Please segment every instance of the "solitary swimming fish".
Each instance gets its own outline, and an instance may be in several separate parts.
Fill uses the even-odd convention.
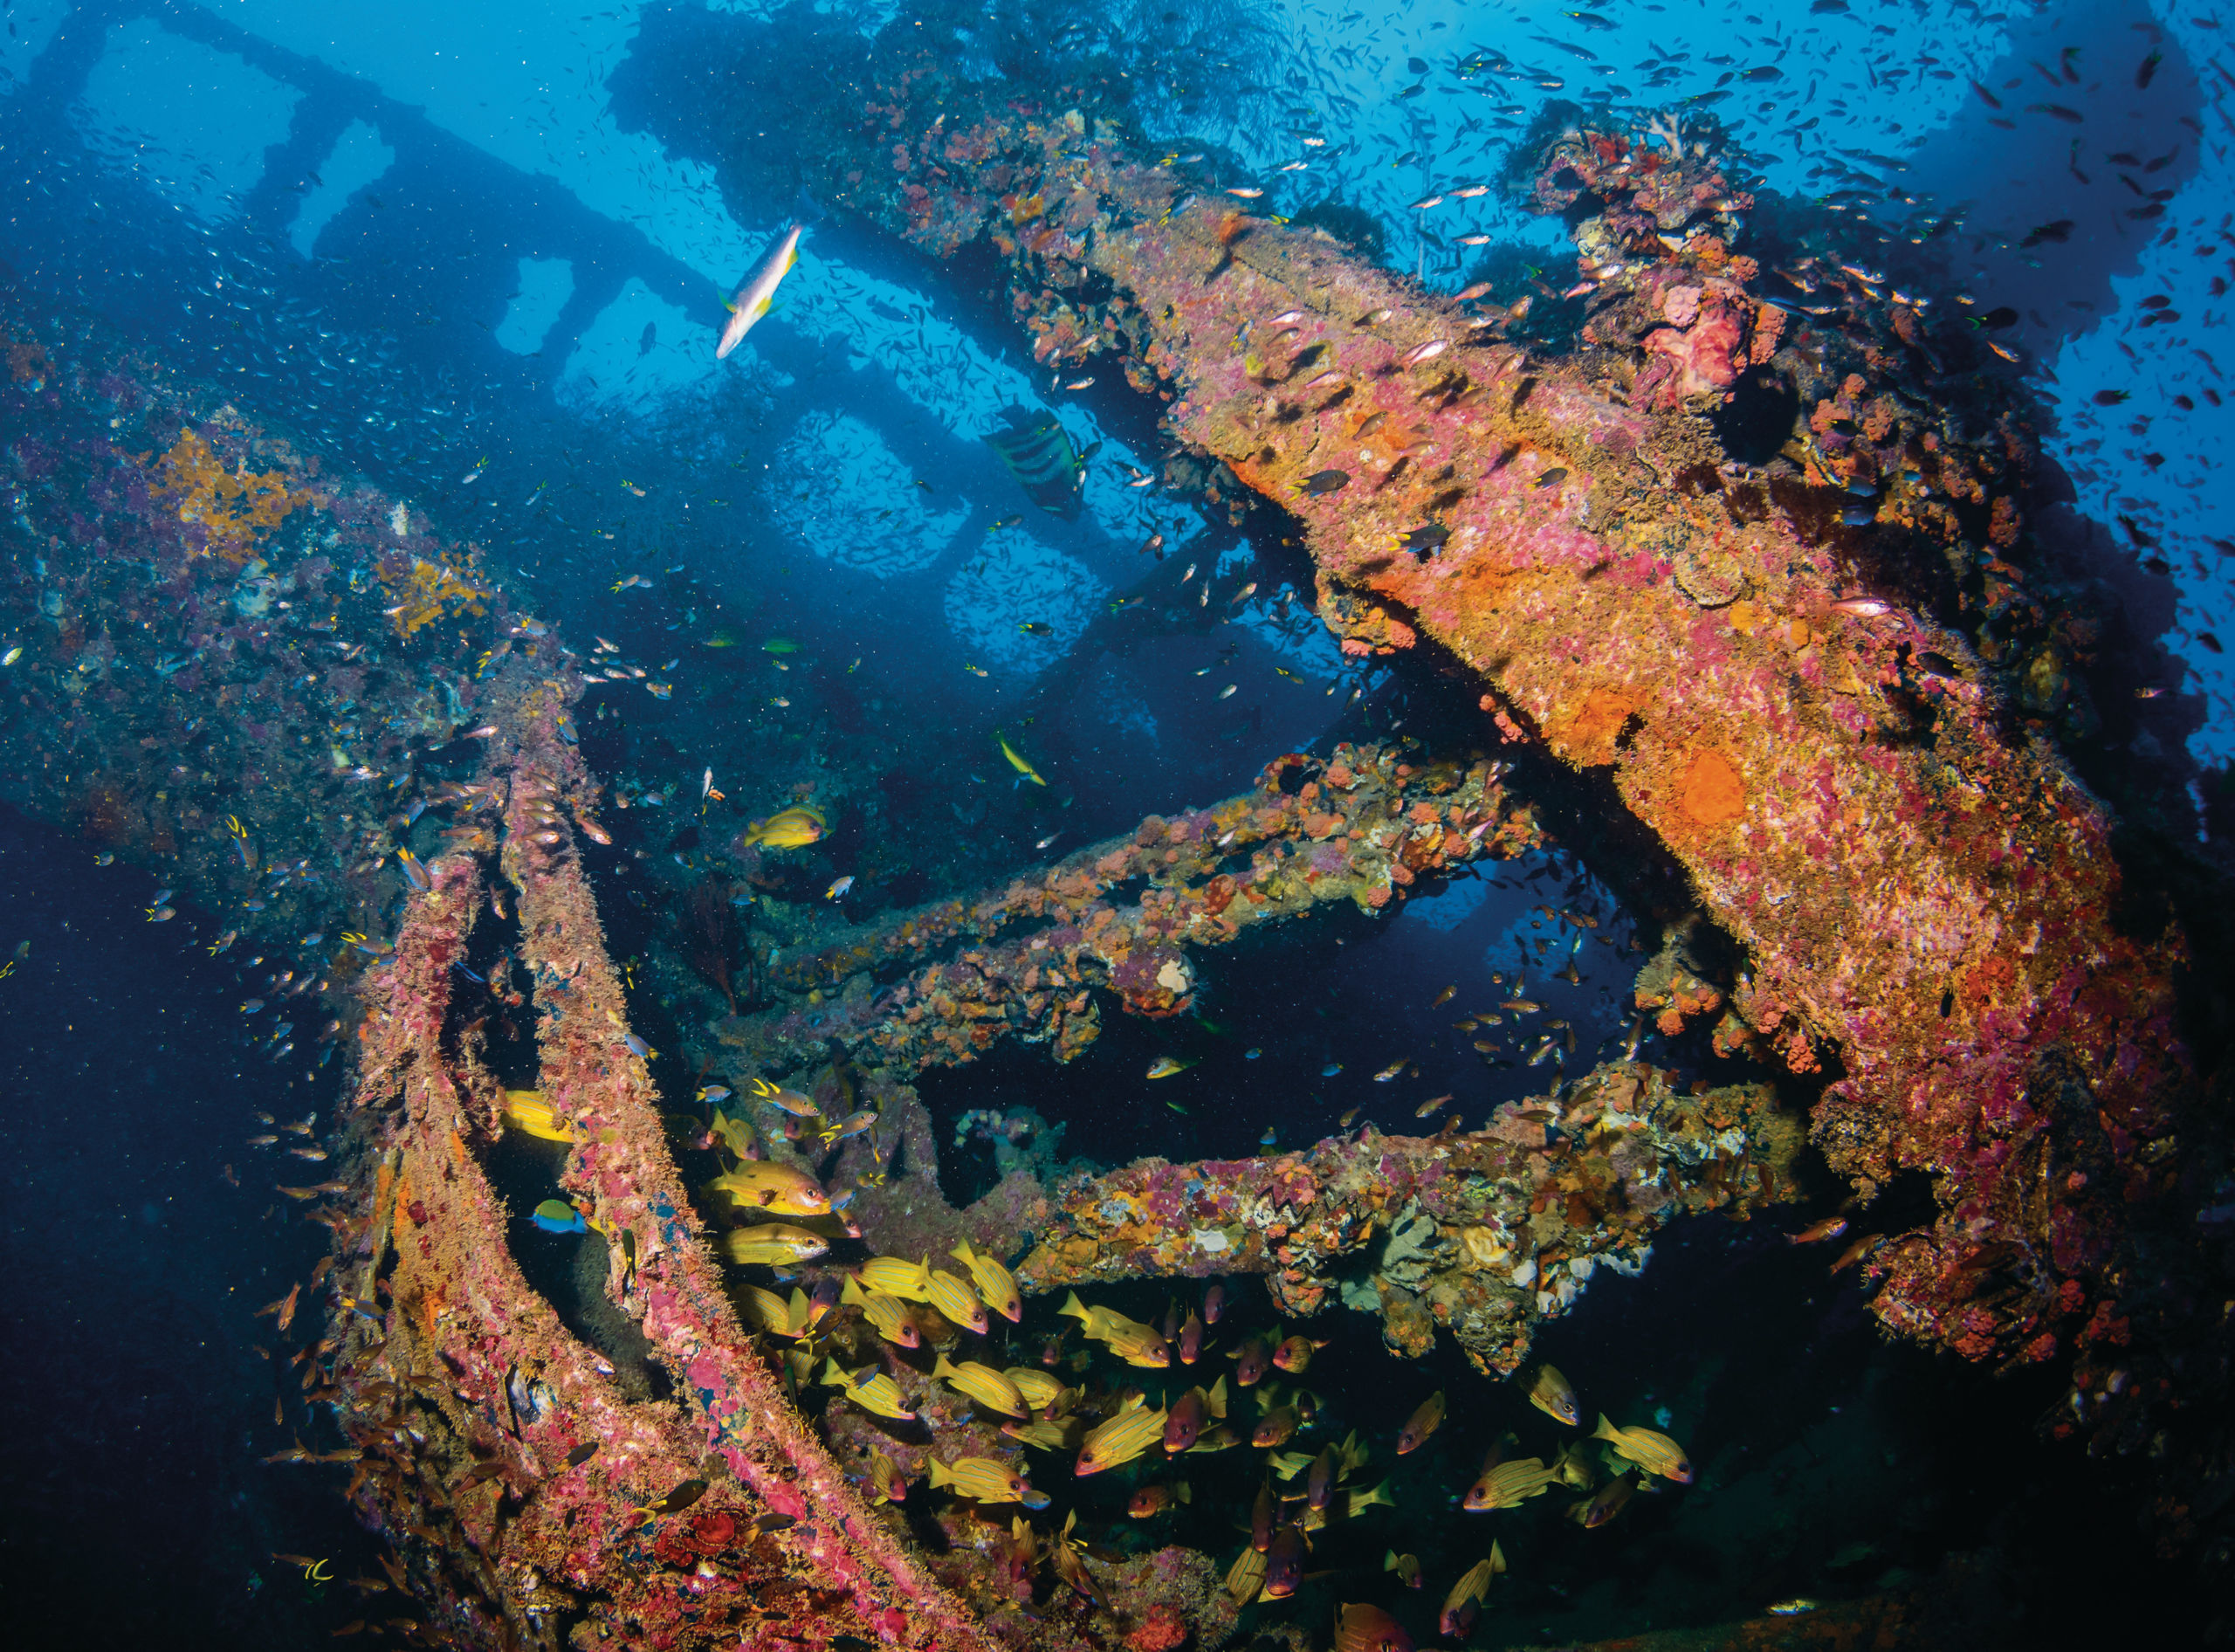
[[[996,731],[996,741],[1007,761],[1022,776],[1044,788],[1047,783],[1035,769],[1005,738],[1000,732]]]
[[[1169,1056],[1158,1057],[1147,1070],[1146,1077],[1152,1080],[1171,1077],[1186,1070],[1196,1063],[1194,1060],[1182,1061]]]
[[[779,285],[796,263],[796,251],[803,226],[794,221],[738,291],[729,307],[732,312],[720,336],[716,353],[718,361],[732,352],[755,324],[767,313]]]
[[[532,1221],[544,1231],[558,1234],[581,1234],[588,1231],[587,1221],[577,1208],[564,1200],[554,1198],[543,1201],[533,1213]]]
[[[828,819],[811,805],[801,805],[782,810],[767,818],[753,820],[737,840],[739,848],[764,845],[770,848],[792,848],[809,845],[822,839],[828,829]]]

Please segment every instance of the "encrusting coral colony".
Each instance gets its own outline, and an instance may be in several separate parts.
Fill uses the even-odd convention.
[[[1686,1210],[1749,1214],[1787,1195],[1806,1139],[1867,1198],[1900,1170],[1930,1173],[1941,1214],[1866,1259],[1886,1325],[1980,1360],[2071,1359],[2098,1425],[2163,1393],[2090,1351],[2132,1334],[2121,1284],[2139,1222],[2176,1191],[2196,1084],[2175,1025],[2180,936],[2124,933],[2109,814],[2004,706],[1991,665],[2041,681],[2057,624],[2016,578],[2028,440],[2014,414],[1979,427],[1892,388],[1904,361],[1977,348],[1862,277],[1867,325],[1833,334],[1757,293],[1745,195],[1696,134],[1567,131],[1544,154],[1537,198],[1571,216],[1595,294],[1570,348],[1547,349],[1513,308],[1472,311],[1134,159],[1104,122],[998,106],[918,65],[869,114],[882,144],[835,158],[827,193],[941,257],[988,239],[1046,361],[1115,354],[1179,441],[1293,513],[1317,568],[1319,611],[1352,655],[1430,654],[1481,710],[1483,746],[1603,771],[1746,961],[1716,983],[1663,954],[1639,977],[1639,1005],[1792,1077],[1806,1115],[1768,1083],[1690,1086],[1646,1062],[1610,1062],[1485,1121],[1413,1138],[1364,1131],[1244,1160],[1138,1164],[1045,1186],[1021,1170],[966,1211],[939,1197],[929,1115],[910,1082],[1014,1038],[1067,1063],[1094,1045],[1109,1008],[1156,1018],[1191,1010],[1206,950],[1335,900],[1380,913],[1475,858],[1519,855],[1545,836],[1503,763],[1386,745],[1278,757],[1250,792],[1076,852],[983,893],[842,930],[763,969],[771,1000],[689,1031],[689,1057],[875,1112],[877,1128],[836,1142],[768,1130],[768,1160],[862,1188],[849,1209],[797,1217],[803,1283],[841,1277],[815,1257],[849,1238],[903,1259],[970,1242],[1036,1294],[1116,1279],[1253,1274],[1298,1323],[1344,1304],[1377,1314],[1392,1352],[1418,1356],[1446,1331],[1488,1379],[1509,1373],[1597,1268],[1634,1271],[1662,1223]],[[242,815],[258,806],[253,771],[299,764],[301,796],[347,790],[351,764],[484,723],[451,850],[417,871],[398,934],[354,982],[353,1155],[312,1214],[334,1232],[318,1360],[339,1406],[353,1496],[440,1629],[472,1644],[984,1647],[1217,1644],[1236,1610],[1218,1560],[1180,1548],[1082,1559],[1065,1534],[957,1511],[935,1547],[864,1490],[873,1453],[918,1476],[928,1450],[843,1400],[816,1421],[801,1401],[834,1365],[849,1396],[874,1367],[945,1445],[1008,1463],[1026,1451],[831,1298],[782,1328],[750,1311],[676,1160],[684,1098],[662,1105],[576,850],[602,802],[569,722],[583,680],[548,626],[524,627],[494,575],[394,502],[52,327],[11,322],[10,403],[73,432],[10,445],[13,509],[41,514],[61,664],[6,734],[10,795],[53,807],[45,750],[72,750],[86,693],[122,694],[94,608],[159,631],[179,687],[209,687],[208,769],[237,740]],[[455,973],[482,923],[512,925],[533,988],[543,1125],[602,1272],[603,1309],[566,1323],[515,1263],[487,1155],[514,1125],[476,1032],[453,1024]],[[307,807],[232,824],[190,773],[113,757],[61,805],[214,890],[300,855],[368,900],[394,876],[374,810]],[[417,672],[365,682],[360,745],[269,746],[306,655],[381,637],[428,650]],[[1972,630],[1942,625],[1923,597],[1855,602],[1855,500],[1984,591]],[[1760,465],[1732,457],[1707,415],[1773,363],[1813,402]],[[313,917],[327,896],[280,877],[262,922]],[[148,593],[107,591],[99,569],[130,557],[154,568]],[[73,519],[48,483],[63,463],[93,478]],[[290,534],[308,552],[278,577],[262,559]],[[344,548],[378,573],[345,592]],[[464,620],[499,637],[477,662]]]

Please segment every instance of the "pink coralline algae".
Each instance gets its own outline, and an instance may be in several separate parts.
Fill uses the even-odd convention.
[[[1381,1314],[1385,1344],[1399,1353],[1421,1355],[1441,1325],[1483,1371],[1509,1373],[1525,1357],[1536,1322],[1564,1310],[1599,1266],[1634,1272],[1663,1222],[1682,1211],[1721,1210],[1743,1217],[1790,1194],[1791,1165],[1804,1141],[1800,1121],[1777,1110],[1768,1086],[1736,1086],[1683,1096],[1667,1074],[1638,1063],[1612,1063],[1584,1076],[1558,1098],[1505,1106],[1475,1132],[1454,1124],[1433,1138],[1386,1137],[1373,1129],[1253,1159],[1176,1164],[1153,1158],[1056,1188],[1056,1214],[1015,1271],[1026,1291],[1042,1293],[1126,1277],[1260,1274],[1282,1311],[1306,1317],[1338,1303]]]
[[[1762,267],[1745,250],[1753,196],[1726,175],[1718,129],[1694,116],[1661,118],[1644,132],[1570,129],[1548,147],[1533,189],[1548,212],[1593,204],[1576,231],[1590,352],[1545,360],[1495,317],[1469,313],[1344,254],[1324,237],[1253,216],[1084,135],[1080,122],[994,111],[966,120],[953,82],[928,72],[911,85],[900,129],[969,126],[1009,190],[1098,224],[1083,255],[997,237],[1017,291],[1109,289],[1102,340],[1168,399],[1166,431],[1296,514],[1318,568],[1319,613],[1339,636],[1375,653],[1431,642],[1484,685],[1483,707],[1503,740],[1538,744],[1571,767],[1609,770],[1615,792],[1689,875],[1709,916],[1750,955],[1718,1045],[1758,1051],[1801,1072],[1840,1066],[1814,1114],[1817,1141],[1865,1197],[1903,1168],[1933,1176],[1943,1215],[1884,1270],[1876,1309],[1888,1324],[1981,1356],[2038,1349],[2066,1279],[2100,1280],[2136,1207],[2170,1194],[2177,1169],[2133,1146],[2163,1139],[2194,1084],[2173,1020],[2180,935],[2120,933],[2121,880],[2108,815],[2045,743],[2008,733],[1966,637],[1913,611],[1875,623],[1835,609],[1852,582],[1845,518],[1859,492],[1960,561],[1979,556],[1951,500],[1993,511],[1997,547],[2017,543],[2032,445],[2020,419],[2005,415],[1986,440],[1872,387],[1900,349],[1972,361],[1984,345],[1845,268],[1816,267],[1848,293],[1870,338],[1861,345],[1754,298]],[[1711,412],[1759,354],[1842,410],[1787,439],[1779,479],[1719,461],[1704,425],[1669,411]],[[1956,1311],[1982,1289],[1977,1254],[2003,1244],[2029,1257],[2018,1293],[1998,1292],[1989,1335]],[[953,201],[979,186],[918,143],[908,182]],[[1273,314],[1303,317],[1276,352],[1231,348]],[[2089,1166],[2086,1185],[2037,1194],[2040,1162]],[[2009,1076],[2021,1101],[1991,1122],[1977,1101]],[[1370,485],[1308,493],[1303,478],[1331,466]],[[2070,959],[2089,960],[2080,991],[2063,981]],[[2009,597],[1996,624],[2032,624]]]

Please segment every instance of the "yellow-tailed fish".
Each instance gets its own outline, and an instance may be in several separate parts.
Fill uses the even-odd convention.
[[[1223,1582],[1229,1597],[1238,1604],[1246,1604],[1257,1595],[1264,1582],[1266,1568],[1266,1555],[1254,1547],[1245,1545]]]
[[[1421,1570],[1417,1556],[1410,1553],[1399,1554],[1393,1550],[1385,1553],[1384,1571],[1395,1573],[1402,1583],[1408,1588],[1418,1588],[1421,1582]]]
[[[1387,1612],[1367,1602],[1342,1605],[1338,1614],[1334,1643],[1335,1652],[1413,1652],[1413,1643],[1408,1635]]]
[[[505,1119],[529,1135],[546,1140],[570,1143],[577,1139],[570,1122],[561,1117],[540,1091],[532,1090],[506,1090],[502,1112]]]
[[[1030,1367],[1010,1367],[1001,1373],[1014,1387],[1028,1404],[1044,1415],[1049,1414],[1062,1402],[1067,1389],[1060,1380],[1047,1371]]]
[[[1188,1483],[1180,1482],[1173,1484],[1155,1483],[1138,1488],[1129,1500],[1127,1511],[1129,1517],[1138,1520],[1152,1518],[1175,1504],[1192,1502],[1192,1488]]]
[[[1487,1463],[1483,1473],[1468,1489],[1462,1500],[1462,1508],[1469,1511],[1487,1511],[1516,1505],[1520,1502],[1542,1493],[1558,1476],[1555,1470],[1548,1470],[1538,1458],[1531,1457],[1511,1462]]]
[[[995,739],[1005,758],[1019,774],[1038,785],[1045,787],[1047,783],[1034,767],[998,731]]]
[[[1502,1555],[1481,1560],[1462,1575],[1444,1599],[1440,1611],[1439,1635],[1450,1638],[1463,1638],[1471,1627],[1478,1606],[1486,1599],[1490,1582],[1501,1566]]]
[[[1607,1440],[1619,1455],[1651,1472],[1679,1483],[1688,1483],[1694,1477],[1693,1469],[1681,1446],[1668,1435],[1640,1427],[1616,1428],[1602,1413],[1592,1438]]]
[[[717,359],[722,359],[736,348],[756,322],[767,313],[779,285],[796,263],[797,246],[804,225],[795,221],[789,224],[742,285],[728,305],[731,313],[717,343]]]
[[[733,1119],[718,1107],[713,1117],[711,1133],[728,1149],[732,1157],[748,1162],[756,1145],[752,1127],[741,1119]]]
[[[828,818],[810,805],[798,805],[781,811],[767,818],[753,820],[737,840],[740,847],[759,845],[779,849],[802,847],[817,843],[828,830]]]
[[[1118,1413],[1087,1435],[1075,1466],[1075,1473],[1082,1477],[1135,1460],[1152,1446],[1160,1443],[1166,1421],[1166,1412],[1140,1405]]]
[[[1579,1426],[1579,1408],[1574,1390],[1558,1368],[1547,1364],[1539,1367],[1528,1395],[1530,1403],[1549,1415],[1569,1426]]]
[[[851,1374],[842,1372],[833,1359],[827,1359],[821,1380],[823,1385],[840,1387],[849,1400],[873,1414],[900,1421],[913,1420],[917,1415],[904,1406],[901,1391],[891,1377],[870,1365]]]
[[[869,1477],[876,1504],[904,1501],[907,1486],[906,1478],[890,1457],[880,1451],[872,1453]]]
[[[1300,1414],[1295,1405],[1281,1405],[1271,1408],[1258,1421],[1251,1431],[1250,1444],[1261,1448],[1276,1448],[1287,1444],[1301,1426]]]
[[[822,1115],[811,1098],[796,1091],[771,1084],[756,1077],[751,1083],[756,1098],[767,1102],[790,1115],[805,1119],[818,1119]]]
[[[801,1170],[770,1160],[748,1160],[712,1182],[712,1190],[726,1194],[739,1206],[781,1215],[816,1215],[828,1214],[831,1207],[828,1193],[813,1176]]]
[[[880,1256],[862,1263],[855,1275],[866,1290],[918,1302],[932,1302],[930,1272],[924,1259],[912,1263],[897,1257]]]
[[[989,1327],[984,1306],[970,1286],[952,1273],[941,1269],[927,1270],[932,1305],[953,1324],[983,1336]]]
[[[807,1230],[781,1223],[767,1223],[733,1230],[725,1236],[725,1247],[731,1260],[739,1263],[776,1265],[810,1260],[823,1255],[829,1248],[827,1240]]]
[[[921,1346],[921,1336],[905,1300],[884,1292],[865,1291],[855,1277],[849,1276],[842,1288],[840,1301],[846,1305],[857,1307],[883,1339],[911,1349]]]
[[[1059,1419],[1045,1419],[1029,1423],[1013,1421],[1001,1424],[1001,1432],[1025,1445],[1042,1449],[1076,1449],[1083,1437],[1085,1430],[1082,1420],[1074,1416]]]
[[[1627,1504],[1638,1483],[1633,1472],[1625,1472],[1590,1497],[1576,1501],[1568,1511],[1568,1517],[1586,1529],[1595,1529],[1613,1520]]]
[[[745,1287],[752,1316],[760,1329],[795,1340],[805,1336],[812,1327],[814,1318],[813,1304],[803,1291],[794,1288],[788,1301],[763,1288],[750,1284]]]
[[[986,1307],[1014,1323],[1021,1323],[1021,1293],[1013,1275],[998,1259],[977,1250],[966,1240],[959,1242],[948,1254],[966,1265]]]
[[[1445,1397],[1442,1390],[1438,1390],[1419,1406],[1399,1432],[1395,1449],[1398,1455],[1406,1455],[1419,1448],[1440,1426],[1445,1415]]]
[[[976,1362],[964,1362],[958,1366],[941,1354],[936,1360],[932,1375],[988,1409],[1022,1421],[1028,1417],[1028,1408],[1016,1385],[1001,1371]]]
[[[948,1465],[933,1457],[929,1465],[929,1484],[934,1489],[951,1487],[960,1495],[982,1503],[1014,1503],[1023,1501],[1030,1489],[1021,1474],[1007,1464],[990,1458],[963,1457]]]
[[[1379,1484],[1369,1489],[1352,1488],[1344,1491],[1344,1514],[1346,1518],[1357,1518],[1365,1509],[1377,1505],[1395,1507],[1395,1500],[1391,1490],[1391,1482],[1386,1479]]]
[[[1147,1070],[1146,1077],[1152,1080],[1172,1077],[1188,1070],[1197,1063],[1193,1060],[1182,1061],[1169,1056],[1157,1057]]]

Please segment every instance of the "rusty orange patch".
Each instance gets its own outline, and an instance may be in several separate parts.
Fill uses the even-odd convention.
[[[1643,696],[1614,689],[1595,688],[1586,693],[1580,706],[1564,724],[1555,720],[1545,731],[1549,740],[1565,747],[1571,761],[1584,767],[1615,761],[1614,740],[1627,722],[1646,703]]]
[[[1693,822],[1702,826],[1718,824],[1743,815],[1746,805],[1746,791],[1738,772],[1721,753],[1709,748],[1696,753],[1678,784],[1677,801],[1680,809]]]

